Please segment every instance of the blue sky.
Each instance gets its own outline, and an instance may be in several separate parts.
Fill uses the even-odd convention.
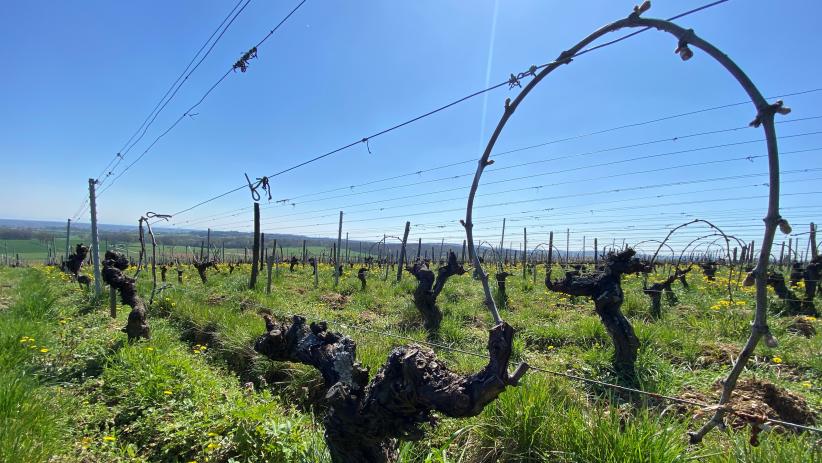
[[[610,0],[583,2],[531,1],[348,1],[310,0],[261,48],[246,73],[232,73],[209,97],[98,199],[101,223],[134,223],[146,211],[173,213],[244,183],[244,172],[253,178],[268,175],[408,119],[553,58],[599,26],[627,15],[635,2]],[[87,2],[9,2],[0,21],[0,60],[8,65],[0,77],[0,151],[5,168],[0,190],[0,217],[62,220],[73,215],[87,195],[87,178],[99,175],[236,1]],[[665,237],[667,227],[698,217],[711,220],[744,239],[761,240],[767,180],[761,130],[745,129],[688,137],[693,134],[745,127],[755,115],[752,105],[741,105],[500,155],[483,178],[475,212],[477,237],[498,241],[502,218],[508,217],[510,244],[516,247],[526,226],[532,243],[545,241],[548,231],[572,231],[572,248],[587,239],[640,241]],[[476,160],[501,114],[504,100],[518,92],[504,87],[371,141],[338,154],[272,179],[274,200],[295,198],[285,204],[263,201],[263,231],[334,236],[338,211],[345,211],[344,232],[363,240],[401,232],[406,219],[412,222],[411,239],[461,241],[465,202]],[[531,93],[504,130],[495,153],[686,112],[745,101],[744,93],[725,71],[699,51],[688,63],[674,55],[675,39],[653,30],[582,57],[551,75]],[[818,19],[822,10],[820,1],[733,0],[678,21],[722,49],[743,68],[767,97],[822,88]],[[822,90],[784,98],[794,112],[780,119],[784,215],[801,231],[822,217],[822,150],[822,118]],[[124,161],[132,161],[298,2],[253,0]],[[250,195],[246,189],[172,219],[176,227],[250,230]],[[706,1],[655,1],[647,16],[666,18]],[[321,192],[402,175],[397,179],[325,193]],[[682,233],[682,241],[705,233],[696,229]],[[637,147],[614,149],[622,146],[674,138]]]

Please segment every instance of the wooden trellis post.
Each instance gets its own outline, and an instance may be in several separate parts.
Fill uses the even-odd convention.
[[[89,178],[89,190],[91,222],[91,236],[93,269],[95,284],[95,295],[100,297],[102,289],[101,284],[102,281],[100,269],[99,249],[98,226],[97,220],[96,187],[96,180]],[[19,267],[19,255],[17,261]]]
[[[527,228],[523,227],[523,244],[522,261],[523,269],[522,274],[523,280],[527,278],[526,272],[527,274]]]
[[[406,252],[406,246],[407,240],[410,230],[410,221],[407,221],[405,227],[403,236],[402,245],[399,255],[397,269],[397,282],[400,282],[401,280],[403,268]]]
[[[340,272],[339,268],[341,263],[341,259],[339,257],[341,246],[341,235],[343,219],[343,211],[340,211],[339,216],[338,238],[337,241],[334,256],[334,276],[335,274],[334,284],[335,288],[338,285],[340,276]]]
[[[68,260],[68,257],[70,253],[70,240],[71,222],[71,218],[69,218],[67,222],[65,251],[64,261]]]
[[[256,285],[258,270],[258,265],[260,258],[260,210],[258,202],[254,202],[254,228],[252,254],[252,264],[250,281],[249,286],[250,289],[254,289]]]

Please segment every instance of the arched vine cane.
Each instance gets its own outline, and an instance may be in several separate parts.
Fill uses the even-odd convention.
[[[764,336],[770,345],[776,343],[769,331],[766,312],[767,296],[766,282],[768,261],[777,226],[785,233],[790,233],[790,225],[779,215],[779,161],[774,119],[776,113],[787,114],[790,110],[779,101],[770,105],[746,74],[727,56],[711,44],[697,36],[692,29],[685,29],[668,20],[643,18],[639,15],[650,7],[647,1],[626,18],[616,21],[597,30],[569,49],[561,53],[556,60],[544,67],[520,92],[513,100],[506,99],[504,112],[493,133],[479,161],[467,201],[466,217],[462,224],[466,231],[469,253],[483,287],[486,304],[497,324],[502,322],[488,283],[488,275],[482,268],[475,250],[472,229],[473,204],[483,170],[492,163],[490,155],[504,127],[524,98],[549,74],[562,65],[570,63],[573,57],[598,38],[624,28],[653,28],[672,35],[678,40],[677,52],[684,61],[693,55],[687,45],[692,45],[706,53],[726,69],[737,81],[748,95],[757,110],[757,114],[751,125],[755,127],[763,126],[768,153],[769,175],[769,196],[767,213],[764,219],[765,229],[757,265],[751,273],[756,282],[756,310],[750,336],[724,382],[720,400],[711,419],[697,431],[689,434],[692,443],[699,443],[706,433],[717,426],[724,426],[723,418],[727,410],[726,406],[736,385],[738,378],[752,354],[759,340]]]

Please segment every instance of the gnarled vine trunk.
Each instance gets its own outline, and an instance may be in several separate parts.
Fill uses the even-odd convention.
[[[271,316],[265,315],[266,333],[258,338],[255,344],[256,351],[272,360],[297,362],[313,366],[323,376],[329,409],[324,419],[325,439],[334,463],[384,463],[397,459],[398,440],[416,441],[425,437],[420,425],[434,422],[433,411],[455,418],[476,416],[508,386],[515,385],[528,368],[521,364],[510,377],[507,370],[511,353],[514,330],[503,322],[490,330],[488,343],[489,363],[478,373],[465,376],[450,371],[431,350],[417,345],[396,347],[370,383],[367,370],[356,361],[356,342],[338,333],[328,331],[325,322],[307,324],[304,318],[296,316],[288,323],[277,323]]]
[[[661,282],[654,283],[650,286],[643,287],[643,292],[651,298],[651,308],[650,313],[653,318],[657,319],[661,317],[661,298],[664,293],[669,304],[675,305],[678,301],[672,287],[673,283],[678,279],[683,278],[691,268],[683,269],[677,268],[673,274]]]
[[[73,275],[75,279],[82,288],[84,286],[88,291],[91,279],[88,276],[79,274],[83,263],[88,256],[89,248],[80,243],[75,246],[75,252],[69,255],[68,259],[63,264],[63,269]]]
[[[146,320],[146,311],[144,303],[137,293],[135,279],[127,276],[122,272],[128,268],[129,262],[124,255],[111,251],[107,251],[104,258],[102,275],[104,282],[119,292],[122,302],[132,308],[126,326],[121,330],[128,335],[129,342],[143,338],[150,339],[150,330]]]
[[[417,261],[408,271],[418,279],[418,285],[414,292],[414,304],[423,316],[425,329],[431,332],[438,331],[442,318],[442,313],[436,303],[438,297],[449,277],[456,275],[461,275],[466,272],[462,265],[458,264],[456,256],[453,252],[449,252],[447,263],[438,269],[436,279],[433,271],[429,269],[428,263]]]
[[[217,270],[217,263],[212,260],[200,261],[195,258],[193,262],[193,265],[197,270],[203,284],[207,284],[207,274],[206,272],[208,268],[213,267]]]
[[[805,296],[802,302],[802,312],[808,315],[818,316],[818,311],[815,306],[814,299],[815,296],[819,287],[819,281],[822,276],[822,257],[816,256],[810,262],[805,269],[803,275],[805,287]]]
[[[495,279],[497,283],[497,297],[499,304],[502,309],[506,308],[508,299],[507,295],[506,280],[510,273],[504,271],[500,271],[495,274]]]
[[[790,277],[790,286],[797,286],[799,282],[803,279],[804,269],[801,262],[795,262],[792,266]]]
[[[785,282],[784,276],[782,274],[775,272],[769,272],[766,283],[773,288],[776,294],[786,305],[790,314],[797,314],[800,310],[800,302],[796,296],[788,287]]]
[[[631,383],[636,382],[635,365],[639,345],[639,341],[630,323],[621,311],[624,296],[621,286],[622,275],[641,272],[646,268],[646,264],[634,257],[635,251],[629,248],[619,253],[610,253],[606,258],[603,271],[585,274],[574,271],[568,272],[563,280],[552,281],[549,268],[544,282],[549,290],[575,296],[588,296],[594,301],[595,309],[613,342],[615,349],[613,364],[616,371],[623,379]]]
[[[703,263],[699,264],[702,269],[704,274],[709,281],[715,281],[715,278],[718,267],[717,263],[713,261]]]

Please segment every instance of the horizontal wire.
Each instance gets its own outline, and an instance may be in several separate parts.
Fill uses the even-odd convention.
[[[187,116],[202,103],[211,93],[218,86],[236,69],[232,66],[213,84],[197,102],[186,110],[176,121],[157,137],[154,140],[141,154],[122,171],[104,188],[98,194],[98,196],[107,190],[120,178],[138,162],[155,146],[157,142],[172,130]],[[289,18],[308,0],[303,0],[292,9],[277,25],[274,29],[273,29],[258,43],[257,48],[261,45]]]
[[[656,119],[620,126],[580,135],[550,141],[528,146],[513,149],[494,154],[495,157],[537,148],[548,145],[614,131],[672,119],[745,104],[750,101],[742,102],[702,109]],[[475,158],[426,169],[415,171],[362,183],[357,185],[351,185],[318,192],[299,195],[289,199],[276,200],[276,203],[284,204],[300,198],[344,190],[348,190],[364,186],[416,175],[465,164],[477,162]],[[581,156],[669,141],[674,141],[693,137],[740,130],[748,126],[713,131],[694,133],[618,147],[613,147],[585,153],[577,154]],[[822,88],[818,88],[769,97],[769,99],[808,94],[822,91]],[[812,117],[785,120],[777,122],[778,124],[818,119],[822,116],[810,116]],[[437,179],[422,181],[418,183],[430,183],[454,179],[456,177],[450,176]],[[247,185],[243,185],[214,198],[219,199],[237,191],[244,189]],[[250,205],[215,215],[229,214],[251,209]],[[487,169],[489,173],[497,170],[510,168],[510,167]],[[193,220],[181,223],[193,223],[198,219]],[[473,173],[461,175],[456,178],[474,174]],[[317,200],[303,201],[300,203],[312,202]],[[205,202],[201,202],[194,206],[198,207]],[[384,189],[370,191],[384,191]],[[348,197],[354,194],[343,195]]]
[[[336,214],[315,215],[299,218],[300,215],[314,214],[320,212],[344,210],[349,213],[381,212],[386,207],[381,207],[362,210],[350,210],[355,207],[419,197],[419,193],[414,195],[405,196],[315,210],[275,216],[262,220],[263,224],[290,219],[291,222],[296,221],[314,220],[336,216]],[[687,153],[693,151],[687,150],[683,152],[666,153],[630,158],[626,160],[612,161],[593,165],[589,165],[510,179],[500,180],[485,184],[496,184],[554,174],[575,171],[627,162]],[[661,171],[684,167],[690,167],[727,162],[749,160],[765,157],[767,155],[748,155],[704,162],[687,164],[673,167],[668,166],[658,169],[652,169],[640,173]],[[557,186],[565,184],[579,182],[573,181],[571,182],[561,182],[540,186],[533,186],[478,194],[477,196],[493,196],[513,192],[517,192],[551,186]],[[431,204],[442,204],[447,201],[454,201],[465,200],[461,196],[446,199],[440,198],[426,202],[417,202],[389,206],[393,208],[400,208]],[[620,174],[612,174],[590,179],[592,180],[613,178],[634,175],[634,171]],[[821,148],[812,148],[806,150],[786,151],[781,155],[799,154],[818,150]],[[432,194],[454,191],[465,190],[470,187],[457,187],[427,193]],[[231,222],[220,224],[224,226],[243,222]],[[696,149],[701,150],[713,147]],[[723,147],[728,145],[717,145]],[[817,134],[822,132],[812,133]]]
[[[490,87],[475,92],[446,104],[428,112],[362,138],[349,143],[337,148],[276,172],[267,176],[271,178],[276,177],[345,150],[362,143],[366,143],[370,140],[408,125],[438,113],[465,101],[512,83],[510,78]],[[580,56],[588,53],[614,44],[650,29],[644,28],[611,41],[582,50],[571,56],[563,56],[560,62],[556,60],[531,68],[535,71],[559,63],[566,63],[568,59]],[[242,185],[214,197],[204,200],[196,205],[171,214],[175,216],[188,212],[193,209],[237,191],[246,187],[248,185]],[[687,11],[673,17],[677,19],[723,3],[729,0],[719,0],[710,4]]]

